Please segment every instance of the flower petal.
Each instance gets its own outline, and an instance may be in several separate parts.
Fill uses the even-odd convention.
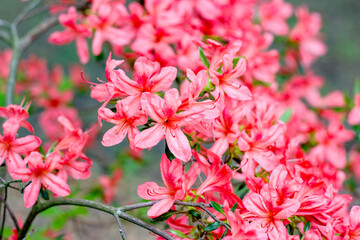
[[[31,183],[25,188],[24,193],[24,199],[25,207],[27,208],[31,207],[36,203],[39,193],[41,187],[41,183],[38,178],[33,178]]]
[[[147,213],[148,217],[153,218],[160,216],[162,214],[166,213],[173,205],[175,201],[174,199],[170,198],[166,198],[162,200],[153,205],[148,211]]]
[[[170,150],[174,155],[177,158],[181,160],[186,162],[190,160],[191,156],[191,148],[189,142],[187,138],[180,128],[176,128],[174,129],[168,128],[166,132],[166,139],[168,146]]]

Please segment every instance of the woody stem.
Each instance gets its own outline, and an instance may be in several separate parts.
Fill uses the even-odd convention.
[[[152,232],[155,234],[160,236],[167,240],[174,240],[176,239],[164,231],[161,230],[135,217],[124,212],[121,208],[117,208],[103,204],[93,201],[81,199],[61,198],[59,197],[43,203],[38,203],[34,205],[26,220],[25,221],[23,226],[18,236],[18,240],[22,240],[26,235],[30,228],[32,223],[38,214],[50,208],[55,206],[66,205],[81,206],[98,210],[112,215],[116,214],[119,218],[135,224]]]

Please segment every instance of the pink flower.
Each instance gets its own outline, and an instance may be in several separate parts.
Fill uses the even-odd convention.
[[[187,138],[181,129],[181,127],[191,123],[199,122],[204,119],[204,116],[209,108],[216,108],[210,103],[207,105],[194,105],[184,111],[177,113],[182,102],[181,102],[178,91],[175,89],[171,89],[166,91],[163,99],[157,95],[150,93],[144,94],[142,98],[142,107],[149,117],[153,119],[156,123],[156,124],[135,136],[135,146],[143,149],[146,148],[150,148],[154,146],[165,137],[166,141],[171,152],[178,158],[184,161],[190,160],[191,154],[191,148]]]
[[[105,146],[113,146],[122,142],[124,138],[128,135],[130,146],[133,150],[137,150],[134,144],[134,140],[136,135],[141,132],[135,127],[147,123],[147,117],[145,113],[135,108],[129,107],[130,105],[126,99],[117,101],[116,105],[116,114],[107,108],[101,108],[98,110],[99,118],[116,125],[106,132],[103,137],[102,144]]]
[[[351,209],[350,214],[350,218],[347,235],[349,240],[353,240],[360,239],[360,217],[359,219],[360,213],[360,206],[353,206]]]
[[[144,199],[151,200],[161,200],[151,207],[148,212],[148,216],[152,218],[159,216],[164,213],[168,211],[172,206],[176,200],[183,200],[189,193],[190,188],[194,183],[197,177],[195,169],[195,164],[191,167],[187,174],[184,173],[184,168],[182,165],[182,161],[178,159],[174,159],[170,162],[165,154],[162,155],[160,166],[162,179],[166,187],[161,187],[154,182],[148,182],[138,186],[137,192],[140,197]]]
[[[331,120],[327,129],[321,126],[317,129],[315,134],[315,138],[318,143],[318,145],[312,148],[309,154],[310,157],[316,159],[321,162],[325,162],[326,161],[330,163],[335,167],[340,169],[345,167],[346,163],[346,152],[344,147],[344,143],[351,140],[354,135],[352,131],[348,130],[343,126],[339,120]]]
[[[85,147],[88,142],[89,134],[93,129],[88,130],[84,132],[79,128],[75,128],[71,122],[65,116],[61,116],[57,119],[63,126],[65,131],[65,135],[58,143],[55,147],[55,150],[63,151],[63,155],[58,163],[57,167],[59,171],[57,176],[58,176],[64,180],[67,181],[69,175],[76,179],[86,179],[91,176],[90,168],[92,165],[92,160],[87,157],[83,152]],[[85,161],[78,161],[79,158]]]
[[[175,53],[170,44],[172,41],[171,36],[168,31],[163,28],[158,28],[154,27],[152,23],[145,23],[140,27],[135,40],[131,45],[131,49],[140,54],[147,57],[157,61],[166,63],[175,64],[176,57]]]
[[[354,101],[355,105],[353,109],[349,112],[348,119],[348,123],[351,125],[356,125],[360,124],[360,94],[356,94],[354,98]]]
[[[284,35],[288,33],[289,29],[289,27],[286,21],[291,16],[292,12],[292,8],[291,4],[287,3],[286,2],[285,4],[283,0],[273,0],[270,2],[263,2],[260,6],[260,12],[261,24],[264,29],[264,30],[269,31],[277,35]]]
[[[229,224],[231,227],[231,236],[227,236],[223,239],[225,240],[229,240],[248,239],[266,239],[267,237],[265,232],[261,228],[257,228],[256,224],[249,224],[242,219],[239,208],[238,210],[237,208],[234,213],[230,210],[224,212],[225,213],[229,222]]]
[[[48,189],[54,193],[59,196],[66,196],[70,194],[70,188],[66,182],[51,172],[55,169],[59,162],[61,158],[60,153],[56,151],[47,156],[45,162],[43,160],[43,156],[37,152],[33,152],[27,157],[25,159],[29,167],[27,168],[24,166],[13,171],[13,175],[15,179],[19,179],[25,181],[32,181],[25,189],[24,193],[24,197],[25,207],[28,208],[32,206],[36,203],[38,196],[41,187]]]
[[[129,31],[125,28],[121,28],[116,25],[119,15],[115,8],[109,4],[105,3],[98,6],[96,11],[97,15],[90,15],[87,17],[88,23],[91,27],[95,29],[95,31],[92,43],[92,51],[94,55],[99,55],[102,51],[102,46],[105,41],[109,42],[115,46],[121,46],[125,45],[129,43],[133,37],[133,32]]]
[[[76,21],[80,18],[77,14],[75,6],[71,6],[68,10],[67,14],[61,14],[59,17],[59,21],[65,28],[65,30],[61,32],[58,31],[51,34],[49,38],[49,42],[55,44],[59,45],[68,44],[75,39],[76,43],[77,51],[79,57],[82,64],[86,64],[89,60],[89,54],[86,39],[87,38],[91,37],[91,33],[89,29],[85,25],[81,24],[77,24]]]
[[[10,68],[10,64],[12,57],[12,50],[10,49],[5,49],[2,54],[0,51],[0,59],[2,64],[0,66],[0,78],[7,79],[9,74]]]
[[[144,57],[139,57],[136,61],[134,65],[135,72],[134,76],[134,80],[129,79],[126,75],[124,71],[120,69],[112,72],[111,78],[117,88],[126,93],[130,97],[129,102],[140,107],[141,103],[141,97],[144,92],[156,93],[156,92],[168,90],[171,86],[176,77],[177,70],[173,67],[168,67],[160,68],[160,63],[151,61]]]
[[[240,111],[236,114],[234,113],[235,109],[231,107],[231,101],[225,101],[225,107],[221,114],[213,123],[213,136],[215,140],[214,144],[210,149],[219,156],[221,156],[224,154],[231,144],[234,144],[239,136],[240,132],[239,124],[241,119],[243,118]]]
[[[111,176],[101,175],[99,178],[99,182],[101,186],[103,189],[104,197],[104,201],[106,204],[110,204],[111,202],[115,197],[116,196],[119,182],[122,178],[122,172],[120,169],[116,169],[113,173],[113,175]]]
[[[240,58],[233,68],[233,58],[226,54],[222,58],[222,64],[221,73],[220,73],[213,69],[210,69],[210,76],[212,83],[216,86],[218,91],[222,94],[224,92],[230,97],[239,100],[250,100],[252,97],[250,90],[245,86],[241,84],[241,82],[238,78],[243,75],[246,69],[246,62],[244,58]]]
[[[286,219],[295,215],[296,211],[300,207],[300,203],[295,199],[286,198],[281,200],[278,196],[269,194],[269,186],[267,183],[261,190],[259,194],[257,193],[248,193],[245,197],[243,201],[244,205],[250,212],[249,216],[253,223],[266,229],[267,229],[267,233],[270,240],[286,240],[288,236],[287,230],[284,224],[281,220]]]
[[[6,107],[0,107],[0,117],[10,119],[15,119],[17,123],[18,124],[23,127],[24,127],[31,132],[34,133],[34,130],[32,126],[26,119],[29,118],[28,110],[30,106],[30,104],[26,104],[24,107],[17,105],[11,104],[13,105],[9,105]]]
[[[20,138],[16,138],[16,134],[19,128],[18,121],[12,118],[6,121],[3,125],[4,136],[0,136],[0,166],[4,162],[5,158],[9,174],[13,177],[12,172],[18,168],[25,167],[25,163],[19,154],[26,155],[32,151],[33,151],[39,147],[41,143],[41,141],[38,137],[31,135],[24,137]]]
[[[290,34],[290,38],[294,41],[299,43],[299,48],[301,61],[305,67],[309,67],[315,60],[317,58],[325,54],[327,50],[326,45],[320,40],[319,33],[322,23],[321,17],[319,13],[309,13],[308,8],[303,6],[296,9],[296,15],[298,22]]]
[[[245,164],[241,167],[245,175],[253,175],[256,167],[256,162],[263,168],[268,171],[271,171],[279,164],[280,160],[272,150],[272,148],[276,147],[276,143],[280,142],[286,129],[285,125],[281,123],[278,123],[267,129],[265,128],[261,129],[255,127],[250,130],[249,134],[244,130],[242,131],[238,140],[238,145],[240,150],[245,152],[243,157]]]
[[[349,154],[350,166],[352,171],[357,179],[360,180],[360,154],[356,149],[352,149]]]
[[[201,195],[207,192],[212,191],[225,192],[232,193],[232,188],[230,180],[232,179],[235,173],[233,172],[229,166],[225,165],[222,166],[222,167],[215,172],[211,173],[207,178],[201,185],[197,190],[197,194]],[[220,190],[223,189],[223,191]]]
[[[127,95],[126,93],[116,87],[111,76],[112,71],[124,62],[124,60],[120,60],[112,59],[111,56],[111,51],[106,62],[105,73],[107,82],[101,83],[102,84],[93,83],[89,83],[93,85],[91,85],[91,92],[90,96],[100,102],[104,101],[104,106],[113,98],[119,97],[123,97]]]

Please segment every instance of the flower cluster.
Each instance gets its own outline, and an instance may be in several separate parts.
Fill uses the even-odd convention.
[[[49,37],[49,43],[61,45],[74,41],[81,64],[87,63],[91,56],[88,45],[90,39],[92,55],[98,56],[110,49],[105,68],[105,80],[90,84],[91,97],[102,104],[97,111],[99,125],[107,121],[111,126],[102,137],[102,145],[109,147],[120,144],[127,137],[133,155],[144,149],[151,149],[165,139],[165,149],[160,164],[163,186],[153,182],[146,182],[137,187],[137,193],[142,199],[155,201],[147,213],[148,217],[168,223],[167,232],[176,239],[268,239],[273,240],[360,239],[360,206],[352,206],[352,196],[342,191],[348,172],[360,180],[360,90],[355,88],[354,100],[335,90],[323,96],[321,90],[324,80],[313,72],[312,63],[327,51],[320,32],[322,23],[320,14],[310,12],[305,6],[295,7],[281,0],[145,0],[143,4],[132,2],[127,4],[122,0],[92,0],[82,9],[70,5],[58,17],[63,30],[54,32]],[[28,182],[24,189],[25,207],[34,206],[40,192],[46,195],[48,189],[58,196],[67,196],[70,192],[68,178],[83,179],[89,178],[92,161],[83,152],[92,137],[93,129],[83,131],[76,111],[67,105],[73,100],[73,92],[67,89],[60,66],[48,71],[45,61],[32,56],[20,63],[21,82],[17,86],[17,93],[29,91],[32,100],[45,110],[38,119],[50,141],[43,150],[40,139],[33,135],[18,138],[18,129],[22,126],[34,135],[34,129],[28,121],[29,104],[0,107],[0,117],[6,119],[0,139],[0,165],[5,161],[8,172],[14,180]],[[101,176],[99,181],[104,191],[104,202],[109,203],[115,198],[122,171],[116,167],[112,177]],[[0,53],[0,78],[8,78],[11,50]],[[73,86],[82,87],[78,66],[73,69]],[[344,144],[353,144],[348,155]],[[62,11],[64,6],[57,6],[52,12]]]
[[[23,183],[28,182],[25,186],[24,191],[24,195],[25,207],[31,207],[36,203],[40,191],[44,191],[49,190],[58,196],[66,196],[70,194],[70,188],[67,182],[69,176],[78,179],[87,179],[91,174],[89,169],[92,164],[92,160],[87,157],[83,152],[84,147],[88,140],[89,136],[89,131],[83,132],[80,128],[75,128],[65,116],[59,116],[58,121],[63,127],[65,134],[59,141],[54,143],[45,154],[43,147],[40,146],[42,142],[39,138],[34,135],[28,135],[24,137],[16,137],[20,127],[26,128],[29,132],[34,133],[33,127],[27,120],[29,117],[28,110],[31,105],[27,104],[24,106],[14,105],[10,105],[6,107],[0,107],[0,117],[7,119],[2,125],[4,135],[0,135],[0,165],[5,161],[8,172],[13,179],[23,181]]]
[[[346,194],[339,194],[345,179],[344,169],[347,165],[345,143],[354,139],[355,133],[344,125],[347,115],[350,124],[358,125],[358,96],[353,111],[341,92],[335,91],[323,96],[319,93],[324,81],[311,70],[311,64],[326,52],[326,47],[320,37],[321,17],[316,13],[309,13],[306,7],[295,8],[282,0],[264,1],[147,1],[144,6],[132,2],[127,6],[120,1],[97,1],[93,3],[91,11],[74,19],[71,26],[81,26],[93,31],[92,51],[96,55],[101,52],[101,44],[105,41],[109,42],[113,53],[122,55],[129,59],[136,59],[132,74],[124,72],[123,60],[115,60],[109,55],[105,68],[106,81],[91,84],[91,97],[103,103],[98,111],[98,119],[111,123],[113,127],[104,134],[102,142],[103,146],[115,146],[127,137],[132,150],[150,149],[165,138],[166,148],[160,163],[161,175],[165,188],[154,182],[147,182],[137,187],[140,198],[159,201],[148,210],[148,217],[155,218],[167,213],[180,214],[186,211],[186,215],[169,217],[166,221],[171,228],[170,232],[179,238],[208,239],[358,239],[360,231],[356,214],[360,207],[354,206],[349,213],[352,197]],[[208,204],[218,203],[211,211],[222,221],[231,227],[231,232],[211,218],[201,222],[193,213],[194,209],[174,206],[175,200]],[[63,23],[65,31],[53,33],[49,40],[54,42],[68,35],[70,25]],[[275,36],[282,41],[282,53],[271,47]],[[360,157],[354,149],[352,167],[357,168]],[[288,21],[294,12],[297,23],[290,26]],[[69,12],[61,17],[74,16],[74,9],[69,7]],[[77,30],[77,38],[86,36]],[[114,103],[114,108],[107,106]]]

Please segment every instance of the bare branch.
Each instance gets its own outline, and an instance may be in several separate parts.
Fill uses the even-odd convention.
[[[22,50],[23,50],[30,46],[31,43],[48,30],[56,25],[58,21],[56,16],[55,16],[48,19],[35,27],[29,31],[27,35],[24,36],[21,40],[21,44]]]
[[[23,239],[30,228],[33,221],[38,214],[52,207],[62,205],[70,205],[81,206],[90,208],[94,209],[113,215],[116,213],[120,218],[130,222],[148,230],[162,237],[167,240],[174,240],[176,239],[164,231],[157,228],[145,222],[114,207],[113,207],[92,201],[88,200],[81,199],[61,198],[59,197],[43,203],[38,202],[32,209],[24,223],[23,227],[20,231],[18,237],[19,240]]]
[[[20,231],[20,227],[19,227],[17,219],[13,211],[5,200],[1,195],[0,197],[0,201],[3,202],[4,205],[8,211],[11,218],[17,231],[19,232]]]
[[[120,234],[123,240],[126,240],[127,238],[125,232],[125,231],[122,224],[117,212],[114,212],[114,216],[118,224],[119,228]]]
[[[204,211],[215,221],[219,223],[220,225],[224,227],[228,230],[231,231],[231,229],[229,225],[218,219],[215,215],[210,212],[207,208],[211,208],[211,205],[202,203],[183,202],[179,201],[175,201],[174,205],[188,206],[201,208]],[[121,211],[128,211],[136,209],[145,207],[149,207],[153,205],[159,201],[151,201],[149,202],[139,203],[126,206],[118,208]]]
[[[28,13],[40,4],[42,0],[34,0],[24,8],[23,9],[17,16],[12,23],[12,24],[16,26],[25,18]]]

